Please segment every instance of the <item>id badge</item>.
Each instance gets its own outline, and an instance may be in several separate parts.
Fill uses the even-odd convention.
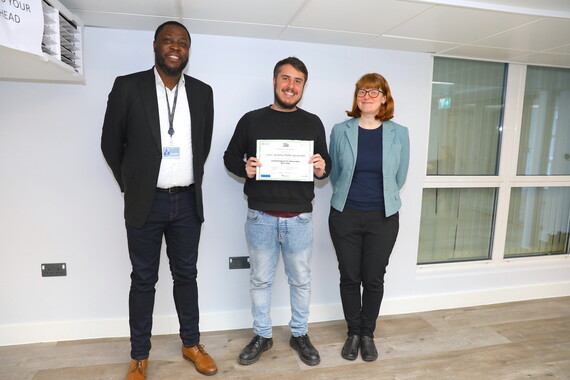
[[[168,159],[179,159],[180,157],[180,149],[179,147],[175,147],[169,146],[171,147],[164,147],[163,150],[163,158]]]

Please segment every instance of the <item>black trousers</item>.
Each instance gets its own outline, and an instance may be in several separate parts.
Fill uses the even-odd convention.
[[[131,341],[131,359],[141,360],[148,358],[151,345],[152,316],[154,307],[155,285],[158,279],[161,245],[164,236],[166,244],[166,250],[173,279],[173,295],[180,326],[180,336],[184,345],[190,347],[200,343],[197,280],[197,268],[198,248],[201,229],[201,222],[196,212],[196,203],[194,189],[176,193],[156,192],[151,211],[143,227],[137,228],[126,224],[129,252],[132,265],[131,284],[129,295],[129,318]]]
[[[349,335],[373,336],[384,292],[384,277],[391,253],[399,231],[399,213],[386,217],[383,210],[375,211],[361,211],[345,207],[343,213],[331,207],[329,218],[329,228],[332,241],[335,248],[339,265],[340,277],[340,294]]]

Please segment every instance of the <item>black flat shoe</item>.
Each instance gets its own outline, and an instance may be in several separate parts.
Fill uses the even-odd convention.
[[[358,357],[358,353],[360,345],[360,335],[349,335],[342,349],[341,354],[342,357],[347,360],[354,360]]]
[[[378,358],[378,354],[373,338],[366,336],[362,336],[360,341],[361,355],[362,359],[367,362],[374,361]]]

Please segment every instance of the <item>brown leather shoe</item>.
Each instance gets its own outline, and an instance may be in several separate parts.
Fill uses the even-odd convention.
[[[195,346],[188,348],[182,345],[182,351],[183,357],[187,360],[192,361],[195,365],[197,371],[202,374],[207,375],[213,375],[217,373],[218,369],[214,360],[204,349],[204,346],[200,344],[195,345]]]
[[[132,359],[130,365],[129,371],[127,375],[126,380],[146,380],[146,375],[148,364],[148,359],[140,360],[136,360]]]

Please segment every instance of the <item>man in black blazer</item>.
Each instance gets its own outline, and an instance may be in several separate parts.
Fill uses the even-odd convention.
[[[197,272],[196,266],[201,226],[204,220],[202,193],[202,180],[205,161],[210,150],[213,126],[213,94],[210,86],[182,73],[188,61],[191,38],[186,28],[178,22],[170,21],[158,27],[154,37],[155,67],[149,70],[116,78],[108,99],[101,140],[102,152],[124,195],[125,207],[124,212],[130,258],[132,263],[131,284],[129,295],[129,318],[131,341],[131,362],[127,380],[145,379],[149,356],[155,288],[158,278],[161,244],[164,236],[174,284],[174,299],[180,325],[183,358],[193,361],[199,373],[210,375],[217,373],[216,364],[200,344],[198,298],[196,278]]]

